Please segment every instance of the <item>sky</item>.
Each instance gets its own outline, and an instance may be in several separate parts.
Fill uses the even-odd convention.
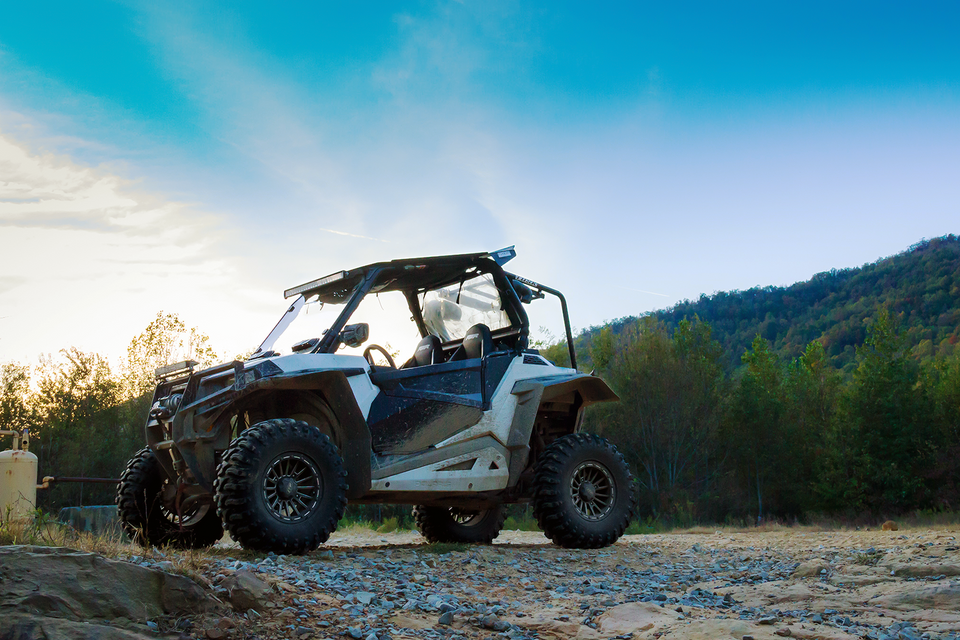
[[[6,3],[0,27],[0,362],[36,363],[38,356],[72,346],[116,359],[159,311],[177,313],[229,357],[258,345],[285,309],[282,290],[335,271],[381,260],[518,247],[510,270],[565,291],[577,329],[665,307],[712,292],[792,283],[829,269],[858,266],[901,251],[921,239],[960,231],[960,6],[951,2],[660,3],[484,2],[97,2]],[[546,304],[531,309],[532,325],[561,334],[559,309]]]

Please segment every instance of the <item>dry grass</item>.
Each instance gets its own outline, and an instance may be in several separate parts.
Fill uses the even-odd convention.
[[[791,524],[773,521],[775,522],[766,522],[758,526],[752,526],[743,524],[733,525],[703,525],[686,528],[667,529],[664,533],[702,535],[742,533],[798,532],[806,533],[834,529],[825,529],[816,525]]]
[[[664,527],[658,533],[692,534],[699,535],[745,533],[770,533],[774,532],[797,533],[879,531],[883,522],[890,519],[886,517],[865,515],[842,518],[815,514],[802,523],[794,521],[768,520],[758,526],[746,521],[736,521],[731,523],[712,525],[699,525],[688,527]],[[901,531],[927,530],[956,531],[960,530],[960,512],[946,511],[916,511],[908,514],[902,514],[893,518]]]
[[[337,533],[345,535],[367,533],[376,531],[376,526],[375,524],[363,521],[358,521],[345,524],[341,522],[341,523],[337,528]]]
[[[0,521],[0,545],[28,545],[62,547],[96,554],[109,559],[128,560],[136,555],[156,562],[169,561],[173,565],[169,572],[189,577],[201,583],[208,584],[202,570],[208,563],[210,558],[218,556],[247,559],[262,558],[263,555],[238,549],[225,549],[214,547],[198,550],[186,550],[166,548],[144,548],[129,542],[117,533],[100,533],[78,532],[69,525],[54,520],[45,514],[37,514],[32,520]]]

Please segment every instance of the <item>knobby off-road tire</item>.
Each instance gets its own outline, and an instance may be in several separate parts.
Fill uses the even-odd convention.
[[[568,548],[600,548],[614,543],[623,533],[632,517],[634,505],[633,479],[622,456],[613,445],[603,438],[590,434],[577,433],[560,437],[548,446],[540,456],[535,469],[534,515],[541,529],[557,545]]]
[[[293,419],[273,419],[256,424],[242,432],[229,446],[218,467],[215,485],[217,510],[231,537],[245,549],[288,554],[299,554],[311,551],[327,540],[337,526],[346,506],[346,473],[336,445],[316,427]]]
[[[432,543],[476,543],[489,544],[499,535],[505,520],[504,510],[499,505],[487,510],[474,511],[445,507],[435,507],[419,505],[414,508],[413,513],[416,525],[422,536]]]
[[[159,461],[151,449],[147,447],[138,452],[128,463],[121,476],[118,486],[116,501],[121,526],[133,541],[145,547],[169,545],[180,548],[200,548],[212,545],[223,536],[223,527],[212,504],[202,505],[182,515],[182,522],[176,512],[165,507],[161,500],[161,491],[166,480]]]

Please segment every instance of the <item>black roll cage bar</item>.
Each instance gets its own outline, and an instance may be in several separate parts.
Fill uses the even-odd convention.
[[[545,293],[549,293],[559,298],[563,317],[571,365],[573,369],[577,370],[577,363],[572,331],[568,311],[567,303],[563,294],[557,290],[509,272],[504,272],[508,279],[516,281],[529,287],[535,289],[534,297],[539,298],[543,298]]]
[[[481,259],[472,266],[476,273],[487,273],[492,276],[499,290],[507,303],[504,307],[513,323],[520,328],[516,348],[520,353],[529,346],[529,319],[517,292],[512,283],[516,282],[532,289],[533,298],[540,299],[547,293],[556,296],[560,301],[571,367],[577,370],[577,361],[566,299],[561,292],[553,288],[506,271],[494,259]],[[310,352],[315,353],[335,353],[340,344],[340,334],[362,301],[371,291],[382,272],[393,268],[387,263],[383,266],[377,266],[366,271],[351,293],[341,313]],[[410,289],[403,291],[421,335],[425,337],[427,333],[419,306],[418,295],[428,289]],[[289,323],[285,315],[271,334],[285,322]],[[295,309],[299,301],[295,301],[288,310],[288,314]],[[469,276],[469,269],[464,274]]]
[[[504,308],[513,323],[519,327],[519,336],[517,342],[517,349],[520,353],[529,346],[529,320],[520,300],[509,280],[519,278],[506,273],[493,259],[476,265],[476,274],[486,273],[490,274],[507,303]],[[369,270],[353,291],[343,310],[318,343],[310,352],[315,353],[335,353],[339,345],[341,332],[362,301],[371,291],[379,275],[388,268],[382,267]],[[404,294],[422,337],[427,335],[417,297],[421,291],[408,289]],[[566,319],[566,305],[563,301],[564,314]],[[569,335],[569,322],[565,320],[567,327]],[[543,288],[550,293],[553,289]],[[468,278],[471,273],[465,272]]]

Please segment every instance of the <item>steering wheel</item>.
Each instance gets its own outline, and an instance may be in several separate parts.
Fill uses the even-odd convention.
[[[363,351],[363,356],[373,368],[376,366],[373,360],[372,353],[374,351],[379,351],[387,360],[391,368],[397,369],[395,363],[391,355],[382,346],[375,344],[371,344]]]

